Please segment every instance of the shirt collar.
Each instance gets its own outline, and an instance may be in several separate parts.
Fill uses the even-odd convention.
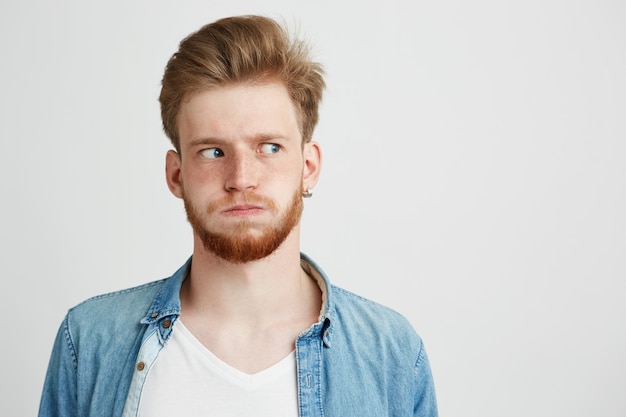
[[[325,345],[330,348],[333,330],[331,317],[332,319],[334,308],[332,294],[332,286],[327,276],[318,264],[305,254],[301,253],[301,265],[304,271],[316,281],[322,293],[322,305],[318,322],[302,335],[309,334],[317,334],[321,336]]]
[[[163,340],[167,340],[171,332],[172,326],[181,313],[180,292],[183,282],[188,275],[192,260],[190,256],[187,261],[168,279],[163,287],[156,295],[146,315],[140,323],[151,325],[158,324]],[[316,281],[322,293],[322,306],[320,312],[319,321],[300,336],[312,336],[316,334],[321,336],[325,345],[329,348],[332,337],[331,319],[333,308],[331,293],[332,287],[327,276],[319,266],[309,257],[301,252],[301,265],[305,272]]]

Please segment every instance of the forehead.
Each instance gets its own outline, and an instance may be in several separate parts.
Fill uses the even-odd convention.
[[[300,136],[297,112],[286,88],[281,82],[274,81],[256,84],[246,83],[230,84],[196,92],[190,95],[183,100],[178,116],[178,124],[181,143],[200,138],[213,137],[223,139],[256,136],[266,134],[279,134],[287,137]]]

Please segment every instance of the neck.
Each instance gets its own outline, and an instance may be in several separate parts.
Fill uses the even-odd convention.
[[[299,334],[317,321],[321,307],[321,291],[317,284],[301,268],[300,261],[298,228],[296,228],[273,254],[263,259],[243,264],[233,264],[206,252],[197,238],[191,266],[190,275],[185,281],[181,290],[182,318],[186,326],[203,345],[224,362],[246,373],[255,373],[276,363],[294,349],[294,343]]]
[[[296,227],[276,251],[266,258],[251,262],[239,264],[230,263],[205,250],[201,242],[196,237],[190,274],[181,291],[181,301],[184,315],[211,315],[223,320],[236,319],[240,321],[248,321],[257,323],[300,310],[305,305],[310,306],[312,300],[318,304],[319,288],[300,267],[299,235]]]

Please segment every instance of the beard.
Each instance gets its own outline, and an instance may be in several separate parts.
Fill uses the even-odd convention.
[[[183,198],[188,220],[192,227],[194,232],[201,240],[206,250],[231,263],[245,263],[258,260],[266,257],[273,253],[285,240],[294,228],[300,221],[303,209],[302,195],[301,191],[296,191],[289,205],[277,222],[263,227],[260,234],[254,235],[250,232],[251,222],[247,219],[241,219],[232,232],[226,233],[219,233],[210,230],[206,220],[199,209],[186,196],[183,189]],[[271,199],[247,193],[243,195],[245,203],[254,204],[260,204],[268,208],[273,212],[279,211],[277,204]],[[237,203],[233,197],[228,197],[210,204],[206,212],[210,214]]]

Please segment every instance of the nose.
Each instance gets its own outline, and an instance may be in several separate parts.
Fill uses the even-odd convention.
[[[239,151],[231,153],[228,163],[225,187],[227,191],[239,191],[241,192],[250,191],[256,188],[258,177],[258,169],[256,166],[254,156],[249,155],[245,152]]]

